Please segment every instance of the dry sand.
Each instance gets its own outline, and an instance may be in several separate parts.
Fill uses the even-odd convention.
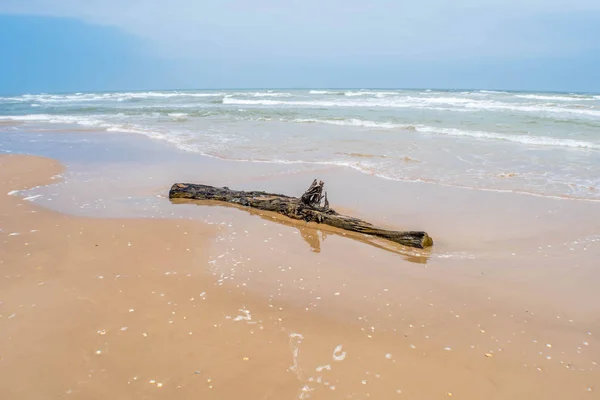
[[[536,294],[537,282],[510,268],[496,279],[483,281],[467,272],[452,275],[439,270],[434,279],[422,261],[309,227],[278,224],[237,211],[214,207],[214,213],[238,231],[189,220],[131,219],[98,219],[68,216],[39,207],[8,192],[50,183],[63,168],[53,160],[27,156],[0,156],[0,398],[5,399],[130,399],[134,398],[199,399],[444,399],[595,399],[600,391],[600,369],[598,304],[588,304],[599,297],[577,299],[577,288],[565,283],[564,300]],[[592,286],[599,275],[584,267],[585,276]],[[241,249],[245,252],[243,261],[230,257]],[[496,272],[492,263],[477,271]],[[549,280],[559,288],[561,279]],[[550,263],[547,268],[554,272],[558,267]],[[243,236],[234,246],[233,236]]]

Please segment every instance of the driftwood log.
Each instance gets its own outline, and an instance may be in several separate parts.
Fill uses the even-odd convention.
[[[293,219],[324,224],[345,230],[383,238],[407,246],[418,248],[424,248],[432,246],[433,240],[426,232],[418,231],[395,231],[382,229],[362,220],[339,214],[330,208],[323,182],[315,180],[304,194],[299,198],[259,191],[240,191],[232,190],[226,187],[221,188],[199,184],[177,183],[172,186],[169,193],[169,198],[174,199],[178,198],[185,199],[220,201],[277,213],[281,214]]]

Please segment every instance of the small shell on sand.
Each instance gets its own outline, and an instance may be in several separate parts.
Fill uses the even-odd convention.
[[[342,351],[342,346],[341,344],[335,347],[333,354],[333,359],[336,361],[340,361],[344,360],[346,356],[346,352],[344,351]]]

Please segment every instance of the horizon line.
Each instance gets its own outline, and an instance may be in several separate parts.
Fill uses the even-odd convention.
[[[19,96],[31,94],[36,95],[45,94],[54,95],[79,93],[83,94],[92,93],[112,93],[135,92],[170,92],[179,91],[183,92],[200,91],[227,91],[274,90],[280,91],[285,90],[338,90],[408,90],[453,91],[484,91],[514,93],[545,93],[568,94],[598,95],[600,92],[587,91],[589,92],[579,91],[536,89],[526,89],[474,88],[454,88],[400,87],[222,87],[220,88],[189,88],[185,89],[181,88],[160,89],[156,88],[152,89],[130,89],[108,90],[93,90],[57,91],[4,93],[0,92],[1,96]]]

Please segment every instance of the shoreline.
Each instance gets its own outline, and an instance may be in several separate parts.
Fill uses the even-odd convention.
[[[90,168],[110,186],[100,185],[84,173],[73,182],[69,165],[62,184],[35,189],[43,195],[32,202],[4,194],[14,189],[3,179],[1,198],[20,216],[11,220],[11,213],[2,217],[4,249],[1,265],[14,271],[4,277],[0,324],[0,366],[4,371],[0,387],[12,390],[13,398],[36,398],[27,383],[55,370],[38,388],[55,396],[128,398],[132,396],[189,398],[199,391],[209,397],[294,398],[307,393],[313,398],[373,397],[446,398],[448,393],[467,399],[589,398],[600,373],[597,311],[596,272],[584,263],[594,259],[598,246],[580,252],[568,262],[580,268],[565,268],[562,252],[515,258],[480,255],[474,259],[428,259],[426,264],[412,263],[395,254],[310,226],[272,224],[263,216],[223,207],[170,204],[158,197],[154,215],[121,219],[60,214],[39,206],[72,209],[70,202],[55,206],[70,194],[88,193],[91,198],[108,187],[123,188],[119,180],[111,181],[110,163],[103,162]],[[29,164],[43,184],[53,161],[29,157],[10,167],[11,174]],[[245,185],[284,189],[290,185],[281,175],[255,175],[259,179]],[[344,193],[366,180],[345,178],[335,192]],[[155,179],[147,186],[141,185],[140,198],[151,195],[163,182]],[[127,176],[121,163],[117,169],[127,184],[135,174],[154,174],[147,168]],[[535,293],[546,285],[565,291],[560,301],[553,293]],[[195,314],[203,290],[209,307]],[[22,382],[9,373],[12,368],[22,372]],[[563,279],[577,273],[578,280],[570,284]],[[140,206],[126,203],[125,215]],[[72,362],[91,376],[74,372]],[[48,221],[48,230],[31,226]],[[24,248],[38,259],[23,258]],[[57,367],[58,351],[66,364]],[[393,225],[402,215],[388,215]],[[20,308],[30,303],[37,305],[25,312]],[[97,254],[93,245],[108,249]],[[242,173],[234,167],[230,176]],[[171,180],[172,170],[162,177]],[[28,227],[38,232],[24,234]],[[579,285],[588,281],[589,290]],[[42,286],[38,274],[45,274]],[[4,236],[16,231],[23,235]]]
[[[539,197],[539,198],[551,200],[566,200],[596,203],[600,203],[600,199],[594,199],[578,197],[573,197],[566,195],[552,195],[523,191],[507,189],[501,189],[483,188],[455,185],[447,184],[419,179],[415,180],[402,179],[398,179],[374,173],[372,173],[351,165],[314,161],[284,161],[280,160],[276,161],[227,158],[209,154],[195,152],[179,148],[177,149],[185,153],[190,153],[200,158],[216,159],[217,160],[230,163],[240,163],[276,165],[287,165],[320,166],[327,168],[345,170],[355,172],[382,180],[396,182],[402,184],[431,185],[453,189],[487,192],[510,195]],[[143,135],[145,137],[151,140],[153,139]],[[168,145],[173,145],[173,143],[168,143]]]
[[[286,163],[293,166],[301,163],[344,166],[368,174],[374,173],[383,178],[407,182],[434,182],[439,185],[545,196],[598,200],[598,180],[589,170],[599,163],[594,150],[598,148],[595,132],[597,123],[578,113],[596,111],[578,108],[581,98],[551,103],[538,96],[514,96],[464,93],[439,98],[426,93],[416,93],[414,99],[398,109],[383,104],[378,110],[363,110],[364,106],[388,98],[371,92],[351,93],[360,104],[334,103],[325,107],[331,112],[316,111],[313,97],[329,99],[326,90],[323,94],[274,92],[230,92],[207,91],[186,97],[184,93],[117,93],[113,96],[74,94],[61,96],[35,95],[14,98],[18,113],[4,116],[8,120],[22,118],[25,124],[21,130],[76,131],[88,136],[97,130],[106,135],[112,132],[140,136],[199,155],[235,162]],[[563,109],[574,128],[546,119],[545,107]],[[483,123],[477,113],[457,119],[454,111],[473,111],[470,106],[477,105],[490,114],[491,123]],[[108,105],[116,108],[103,114],[87,112],[85,107],[76,113],[79,100],[102,108]],[[524,115],[505,115],[504,110],[521,107]],[[289,109],[284,100],[291,96],[298,107]],[[240,104],[222,104],[217,101],[236,100]],[[595,98],[581,106],[594,108]],[[278,151],[270,152],[268,142],[277,147]],[[415,130],[422,126],[428,128],[417,134]],[[435,152],[436,147],[444,148],[444,152]],[[569,166],[562,163],[565,158],[570,160]],[[556,117],[560,122],[563,115],[559,113]],[[499,108],[489,108],[491,102]],[[529,123],[532,117],[536,124]]]
[[[382,188],[388,183],[397,187],[396,192],[407,190],[413,199],[419,199],[422,193],[428,195],[437,191],[456,202],[456,197],[476,198],[477,202],[494,197],[510,203],[533,202],[529,197],[537,198],[547,204],[568,204],[574,202],[597,204],[597,200],[591,199],[551,196],[519,191],[474,188],[421,181],[396,180],[360,171],[346,165],[333,165],[316,162],[297,162],[280,164],[275,162],[230,159],[186,151],[175,147],[167,146],[160,140],[133,133],[110,133],[101,138],[95,137],[94,132],[74,132],[78,136],[83,136],[79,143],[89,143],[84,156],[71,160],[72,156],[56,150],[56,145],[52,146],[52,136],[63,135],[69,138],[73,135],[67,131],[42,134],[46,137],[39,140],[44,144],[43,151],[29,150],[26,154],[48,156],[80,167],[87,165],[90,155],[93,162],[108,166],[112,163],[116,166],[134,164],[144,167],[153,166],[148,160],[148,155],[160,157],[157,163],[169,168],[170,180],[161,181],[152,188],[156,194],[163,194],[176,179],[203,182],[217,186],[225,185],[240,190],[261,189],[254,182],[261,180],[268,185],[265,190],[283,192],[288,195],[296,195],[304,189],[299,187],[297,182],[285,183],[280,176],[301,174],[306,175],[306,187],[312,181],[312,177],[322,174],[345,180],[356,180],[361,183],[372,181],[372,188]],[[133,157],[130,161],[123,154],[118,154],[115,160],[105,159],[97,147],[106,147],[106,152],[114,147],[120,152],[133,151]],[[215,177],[189,173],[194,168],[215,168]],[[347,200],[348,194],[339,191],[338,202]],[[23,153],[24,147],[17,144],[15,154]],[[181,168],[180,175],[174,176],[175,168]],[[155,190],[158,184],[163,185],[160,192]],[[117,178],[131,178],[125,175]],[[330,182],[328,190],[333,191]],[[341,209],[348,208],[342,203]],[[369,198],[363,195],[360,200]],[[354,212],[362,212],[359,208]],[[345,189],[350,186],[345,184]]]

